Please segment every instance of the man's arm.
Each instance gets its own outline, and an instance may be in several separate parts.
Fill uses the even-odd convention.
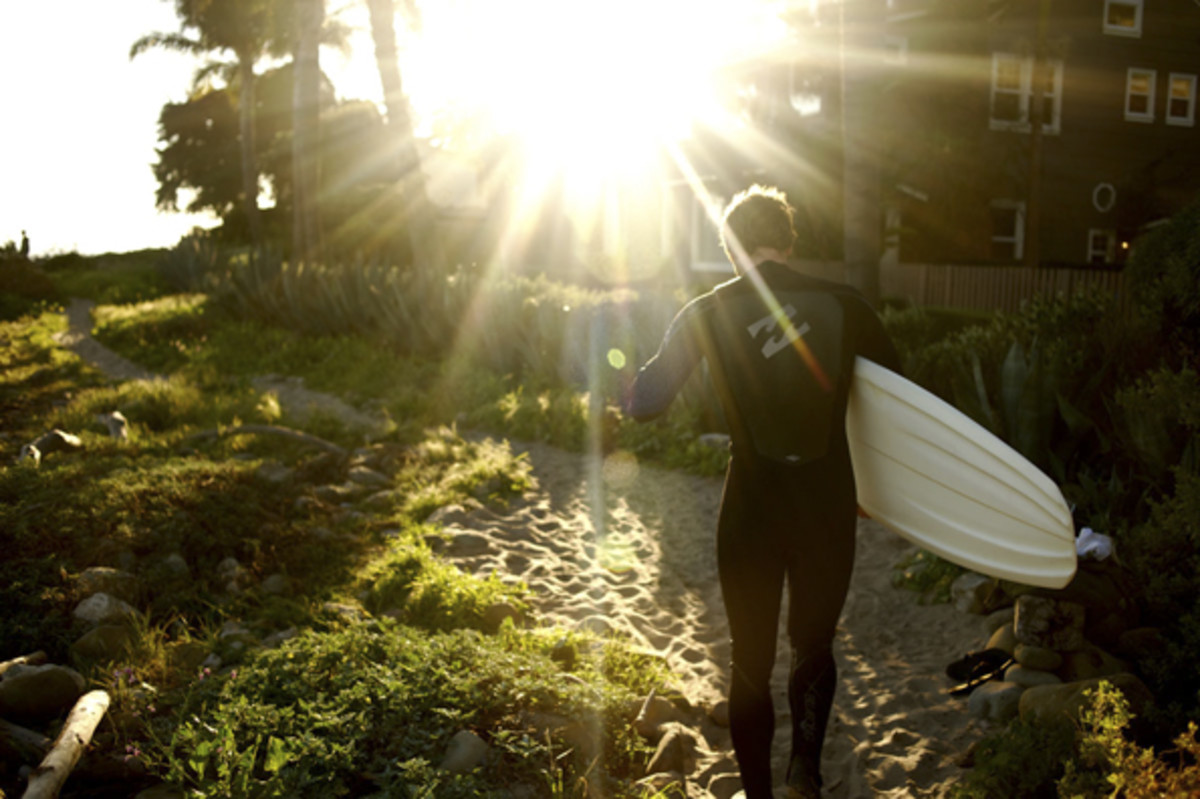
[[[694,369],[702,354],[694,327],[697,323],[696,314],[697,304],[693,301],[681,310],[670,325],[656,354],[638,371],[624,404],[624,411],[637,421],[649,421],[665,412]]]

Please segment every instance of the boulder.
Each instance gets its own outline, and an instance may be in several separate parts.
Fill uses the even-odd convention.
[[[506,620],[511,619],[515,628],[523,624],[523,614],[516,608],[509,603],[499,602],[489,606],[483,613],[482,622],[485,632],[494,634],[498,632]]]
[[[138,584],[137,579],[134,575],[121,570],[108,567],[91,567],[80,573],[76,579],[76,583],[82,595],[89,595],[100,593],[104,593],[126,601],[133,601],[136,596]]]
[[[135,641],[134,633],[129,626],[122,624],[102,624],[88,632],[72,645],[72,650],[81,657],[102,660],[114,660],[130,652]]]
[[[1103,681],[1107,681],[1122,692],[1130,704],[1130,710],[1139,717],[1153,700],[1151,692],[1135,675],[1123,673],[1100,678],[1054,685],[1031,687],[1022,695],[1019,706],[1020,719],[1043,723],[1058,721],[1073,723],[1078,719],[1079,711],[1085,704],[1085,692],[1095,688]]]
[[[439,767],[443,771],[454,773],[465,773],[474,769],[482,764],[488,752],[489,746],[478,735],[469,730],[462,730],[453,736],[448,746],[444,757]]]
[[[83,694],[86,684],[83,677],[72,669],[58,665],[49,664],[40,666],[32,666],[10,669],[0,683],[0,717],[22,725],[40,724],[51,720],[67,712]]]
[[[78,619],[96,625],[108,623],[121,623],[132,618],[135,613],[134,608],[127,603],[108,594],[102,592],[91,595],[79,603],[74,610],[74,616]]]
[[[1062,680],[1059,676],[1050,672],[1017,665],[1006,670],[1004,680],[1027,688],[1039,685],[1061,684]]]
[[[1064,663],[1056,671],[1064,682],[1075,682],[1108,676],[1129,671],[1129,664],[1113,656],[1091,643],[1087,643],[1081,650],[1064,654]]]
[[[360,465],[351,467],[348,474],[348,479],[352,482],[362,486],[373,488],[384,488],[390,485],[392,481],[384,475],[379,472],[365,466]]]
[[[990,613],[984,617],[983,626],[984,634],[990,637],[998,629],[1006,625],[1010,625],[1014,622],[1015,612],[1015,607],[1009,606]]]
[[[990,637],[986,647],[988,649],[1000,649],[1010,654],[1014,652],[1017,645],[1017,640],[1013,624],[1007,624],[996,629]]]
[[[979,686],[970,695],[968,702],[968,712],[970,717],[999,723],[1006,723],[1017,716],[1019,704],[1024,688],[1016,683],[1004,681],[992,681]]]
[[[968,571],[956,578],[950,588],[952,600],[957,610],[961,612],[979,615],[984,614],[988,598],[992,590],[993,581],[989,578],[977,573]]]
[[[290,592],[291,588],[291,583],[287,576],[280,573],[274,573],[265,578],[261,585],[261,590],[264,594],[273,595],[284,595]]]
[[[1084,634],[1085,608],[1077,603],[1052,599],[1034,595],[1026,595],[1017,599],[1014,627],[1018,642],[1063,652],[1080,650],[1085,644]]]
[[[670,700],[652,693],[642,703],[634,723],[634,728],[638,734],[647,739],[654,739],[660,734],[660,727],[667,723],[679,720],[680,716],[678,710]]]
[[[1050,672],[1056,670],[1062,665],[1063,659],[1062,655],[1052,649],[1026,644],[1018,644],[1013,653],[1017,663],[1027,668]]]

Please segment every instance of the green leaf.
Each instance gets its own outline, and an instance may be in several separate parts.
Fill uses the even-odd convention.
[[[266,757],[264,767],[267,773],[276,773],[287,764],[291,756],[290,750],[284,740],[273,737],[269,737],[267,742]]]

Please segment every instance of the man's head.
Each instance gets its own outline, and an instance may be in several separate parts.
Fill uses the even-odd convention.
[[[783,192],[776,188],[755,185],[735,195],[727,207],[722,228],[722,246],[737,272],[762,260],[761,250],[772,250],[783,256],[789,254],[796,238],[793,220],[794,212]]]

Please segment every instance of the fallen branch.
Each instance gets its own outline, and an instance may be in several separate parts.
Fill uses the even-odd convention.
[[[20,665],[41,665],[47,662],[47,656],[44,652],[40,650],[30,654],[17,657],[7,661],[0,661],[0,677],[11,668]]]
[[[22,764],[31,764],[42,761],[51,746],[51,740],[37,732],[12,723],[0,718],[0,762],[14,762]]]
[[[82,754],[109,705],[110,697],[106,691],[94,690],[83,695],[76,703],[50,751],[31,775],[23,799],[54,799]]]
[[[298,442],[322,449],[345,458],[349,453],[341,447],[331,442],[301,431],[273,425],[255,425],[251,424],[232,427],[207,430],[196,433],[188,437],[189,441],[194,439],[223,438],[247,434],[268,434],[282,436]]]

